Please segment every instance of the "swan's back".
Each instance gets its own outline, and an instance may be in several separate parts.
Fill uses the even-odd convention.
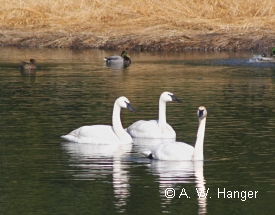
[[[139,120],[131,125],[127,128],[127,132],[133,137],[142,138],[175,138],[176,136],[176,134],[172,127],[167,123],[166,129],[163,129],[163,130],[159,127],[158,120],[148,120],[150,121],[143,120]]]
[[[74,130],[67,135],[60,136],[70,142],[83,143],[104,144],[120,143],[118,144],[126,143],[132,143],[132,139],[129,134],[129,136],[123,139],[119,139],[115,132],[114,131],[113,126],[105,125],[94,125],[90,126],[83,126],[79,128]]]
[[[127,128],[127,132],[133,137],[146,138],[153,138],[153,136],[159,136],[161,135],[160,130],[158,126],[157,120],[148,120],[150,121],[143,120],[139,120],[131,125]]]
[[[194,147],[185,143],[181,142],[172,142],[170,143],[162,143],[154,147],[151,151],[151,155],[148,156],[152,157],[153,159],[164,160],[172,160],[176,161],[185,160],[191,160],[193,159]],[[146,153],[147,155],[149,154],[148,151]]]

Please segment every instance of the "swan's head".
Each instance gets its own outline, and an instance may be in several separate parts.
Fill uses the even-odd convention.
[[[173,93],[167,92],[163,92],[160,97],[160,100],[162,100],[166,102],[175,101],[181,103],[183,102],[177,98]]]
[[[198,108],[197,115],[200,120],[206,117],[207,115],[207,111],[205,107],[203,106],[201,106]]]
[[[120,107],[129,109],[130,110],[134,112],[136,112],[132,106],[131,106],[130,102],[126,97],[123,96],[119,97],[116,101],[116,102]]]

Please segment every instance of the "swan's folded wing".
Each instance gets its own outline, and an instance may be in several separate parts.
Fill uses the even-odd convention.
[[[148,138],[162,137],[161,136],[160,130],[158,125],[157,120],[152,120],[148,121],[144,120],[139,120],[131,125],[127,128],[127,132],[133,137]]]
[[[156,146],[152,151],[152,157],[156,159],[163,160],[192,160],[194,149],[195,148],[187,144],[180,142],[174,142],[172,143],[163,143]]]
[[[83,126],[70,132],[69,134],[61,136],[63,138],[70,142],[85,143],[104,144],[106,144],[118,141],[118,138],[116,134],[115,134],[112,126],[104,125],[95,125],[91,126]]]

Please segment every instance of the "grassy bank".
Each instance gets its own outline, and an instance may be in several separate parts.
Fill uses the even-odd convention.
[[[133,49],[156,50],[188,50],[192,49],[211,50],[251,50],[266,49],[275,44],[274,36],[275,30],[275,5],[274,0],[192,0],[172,0],[168,1],[154,0],[112,0],[108,1],[90,0],[8,0],[0,0],[0,13],[1,27],[0,43],[4,45],[12,45],[58,47],[79,47]]]

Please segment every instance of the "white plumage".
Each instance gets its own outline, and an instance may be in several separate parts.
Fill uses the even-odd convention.
[[[164,92],[160,95],[159,102],[159,119],[157,120],[151,120],[147,121],[143,120],[140,120],[134,123],[127,128],[128,133],[133,137],[142,138],[176,138],[176,134],[172,127],[166,122],[166,102],[176,101],[178,102],[182,102],[182,101],[176,98],[172,93],[168,92]]]
[[[186,160],[190,161],[191,160],[202,160],[204,159],[203,154],[203,148],[205,129],[207,112],[205,107],[201,106],[198,110],[199,125],[195,147],[192,146],[183,142],[178,142],[162,143],[158,145],[157,145],[150,150],[146,151],[143,152],[143,154],[151,158],[161,160],[172,160],[177,161]]]
[[[69,134],[61,136],[63,138],[68,141],[80,143],[106,144],[123,144],[132,143],[132,139],[130,135],[124,130],[121,123],[120,114],[121,108],[127,108],[134,112],[135,112],[129,101],[126,97],[122,96],[117,99],[114,104],[113,111],[112,122],[113,126],[105,125],[99,125],[83,126],[70,132]]]

